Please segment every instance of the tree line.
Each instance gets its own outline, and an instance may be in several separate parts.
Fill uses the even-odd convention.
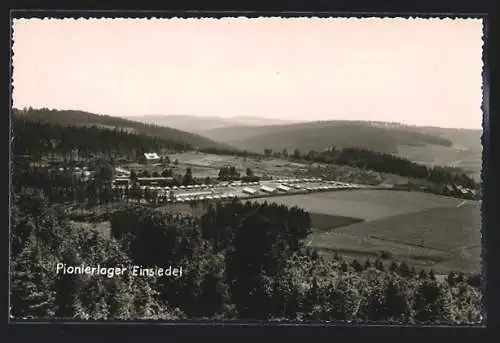
[[[50,202],[73,204],[89,208],[93,206],[106,204],[116,201],[138,201],[145,199],[147,203],[157,205],[159,191],[154,190],[149,184],[142,188],[138,178],[145,177],[163,177],[167,179],[157,181],[159,186],[165,187],[211,184],[213,179],[207,178],[197,178],[193,176],[191,168],[187,168],[184,175],[174,175],[171,168],[167,168],[160,174],[156,173],[150,174],[146,171],[139,173],[132,171],[129,177],[129,183],[122,187],[113,187],[114,171],[113,165],[102,159],[98,159],[89,165],[93,172],[89,177],[85,177],[84,171],[76,172],[71,169],[56,170],[38,166],[30,166],[26,163],[18,162],[13,163],[13,189],[17,192],[32,188],[40,190]]]
[[[217,180],[222,181],[233,181],[252,182],[256,182],[260,180],[260,177],[256,176],[251,168],[246,168],[245,175],[241,175],[241,173],[235,167],[231,165],[220,167]]]
[[[202,148],[196,149],[200,152],[208,154],[224,155],[231,156],[236,156],[246,158],[250,157],[259,158],[263,157],[262,153],[247,151],[249,150],[230,149],[216,148],[210,147],[212,148]]]
[[[278,156],[288,158],[293,160],[320,163],[341,165],[371,170],[378,172],[394,174],[405,177],[427,180],[439,184],[449,184],[460,185],[470,189],[474,189],[478,186],[473,179],[464,173],[454,171],[450,168],[436,166],[434,167],[429,167],[392,154],[383,153],[361,148],[348,148],[338,149],[332,146],[330,148],[320,152],[312,150],[306,153],[302,153],[298,148],[289,154],[285,148]],[[269,157],[273,155],[272,149],[265,149],[264,154]]]
[[[471,323],[479,320],[481,299],[479,285],[459,274],[450,274],[447,280],[439,281],[432,273],[416,272],[402,263],[386,266],[382,261],[349,262],[338,255],[333,258],[322,257],[304,245],[303,240],[309,233],[311,220],[308,213],[296,207],[290,208],[274,204],[259,204],[247,202],[215,203],[200,217],[180,217],[153,209],[135,206],[114,213],[110,219],[110,236],[96,230],[70,225],[62,207],[51,205],[39,191],[24,190],[14,196],[12,216],[12,262],[11,313],[16,318],[133,319],[191,319],[195,318],[230,319],[377,321],[412,323]],[[183,266],[183,277],[132,277],[125,275],[111,278],[55,275],[55,265],[58,261],[72,265],[82,264],[108,266],[125,265],[164,266]]]
[[[106,128],[119,128],[150,137],[155,137],[182,144],[185,150],[192,149],[189,147],[212,148],[228,148],[224,144],[216,142],[199,135],[183,131],[168,127],[152,124],[143,123],[122,118],[105,115],[100,115],[82,111],[72,110],[59,110],[44,108],[39,109],[25,108],[23,110],[13,109],[12,112],[14,119],[19,118],[35,122],[41,122],[55,124],[62,127],[78,125],[79,126],[96,126]]]
[[[78,172],[68,168],[61,170],[50,169],[45,167],[35,166],[30,166],[28,161],[19,160],[15,160],[12,165],[12,188],[17,194],[25,189],[37,189],[53,203],[72,203],[86,205],[90,207],[97,205],[111,202],[114,198],[112,183],[114,175],[114,170],[111,164],[101,159],[92,162],[88,165],[93,171],[92,175],[87,176],[83,170]]]
[[[47,123],[36,122],[14,117],[13,122],[13,155],[29,155],[33,157],[40,157],[52,154],[58,154],[62,156],[71,156],[72,152],[77,149],[80,156],[87,157],[101,155],[109,157],[116,156],[131,156],[135,153],[139,154],[143,152],[156,151],[163,149],[178,151],[193,148],[181,142],[132,133],[119,129],[106,129],[95,126],[64,126]]]

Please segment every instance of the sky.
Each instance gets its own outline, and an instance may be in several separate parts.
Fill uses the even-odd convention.
[[[205,19],[15,19],[13,26],[13,105],[16,109],[25,107],[80,110],[115,116],[155,115],[250,116],[296,120],[362,120],[398,122],[412,125],[469,128],[481,129],[482,125],[482,21],[478,19],[427,19],[259,18],[251,19],[241,18]]]

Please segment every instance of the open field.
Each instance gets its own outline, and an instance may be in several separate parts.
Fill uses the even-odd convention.
[[[263,202],[274,202],[288,206],[297,206],[313,213],[360,218],[364,220],[374,220],[415,211],[431,208],[456,206],[462,202],[461,200],[449,197],[439,196],[427,193],[385,190],[355,190],[351,191],[341,191],[323,192],[310,194],[285,196],[257,199],[254,201]]]
[[[184,175],[186,172],[187,168],[191,168],[192,175],[198,178],[204,178],[208,177],[213,178],[217,178],[219,170],[211,167],[195,166],[187,165],[181,162],[177,165],[170,163],[172,164],[166,165],[154,164],[148,165],[136,163],[132,163],[122,164],[121,167],[131,171],[139,172],[146,171],[152,174],[155,172],[160,174],[166,169],[172,169],[173,174]]]
[[[461,271],[467,273],[476,273],[480,271],[481,253],[481,215],[479,203],[417,192],[404,192],[385,190],[358,190],[354,191],[344,191],[326,192],[303,195],[256,199],[257,202],[270,201],[289,206],[297,206],[305,209],[311,213],[312,225],[315,229],[305,243],[309,246],[315,248],[323,254],[330,255],[338,252],[350,258],[371,259],[387,255],[396,260],[405,260],[411,265],[417,268],[433,269],[437,272]],[[352,220],[340,219],[346,217]]]
[[[473,272],[477,273],[481,267],[481,256],[482,252],[481,245],[477,246],[461,249],[454,253],[450,256],[444,261],[433,266],[434,270],[460,270]]]
[[[481,222],[480,210],[478,206],[472,205],[465,205],[460,207],[438,208],[434,208],[385,218],[338,229],[336,232],[343,233],[355,236],[371,237],[404,244],[418,246],[423,246],[441,251],[452,252],[464,247],[465,246],[475,246],[480,244],[481,240],[480,226]]]
[[[366,236],[358,236],[340,233],[334,230],[328,232],[311,234],[307,241],[307,246],[315,248],[325,255],[330,255],[336,252],[352,259],[357,258],[362,261],[368,258],[372,260],[376,258],[384,259],[384,254],[391,258],[399,260],[405,260],[417,268],[427,268],[439,263],[446,261],[448,257],[448,253],[438,250],[413,246],[402,243],[392,242]]]
[[[306,170],[306,165],[275,158],[269,159],[259,159],[252,157],[245,158],[236,156],[219,155],[191,152],[187,152],[168,155],[171,161],[178,159],[180,168],[192,167],[193,171],[193,176],[199,176],[195,171],[196,168],[203,170],[203,173],[210,173],[209,170],[213,170],[216,177],[220,168],[229,165],[234,166],[243,176],[247,168],[251,168],[255,175],[260,176],[264,175],[275,176],[293,176],[297,169],[302,170]]]
[[[311,219],[311,225],[314,231],[317,232],[329,231],[338,228],[363,222],[363,219],[351,217],[341,216],[335,216],[319,213],[309,212]]]
[[[415,267],[424,268],[431,268],[438,272],[461,271],[467,273],[479,273],[481,264],[481,240],[479,211],[472,206],[464,206],[459,208],[431,209],[343,227],[329,232],[314,232],[307,241],[308,246],[317,247],[322,253],[332,253],[336,251],[355,258],[369,258],[380,257],[381,252],[388,253],[397,260],[405,260]]]

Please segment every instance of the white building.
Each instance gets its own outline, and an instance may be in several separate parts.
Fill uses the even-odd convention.
[[[160,156],[156,153],[144,153],[141,157],[141,162],[145,164],[150,164],[159,163],[160,161]]]
[[[126,174],[130,174],[131,172],[128,170],[122,168],[116,167],[115,166],[115,171],[118,173]]]
[[[253,195],[257,193],[257,190],[254,189],[249,187],[244,187],[242,191],[247,194]]]
[[[273,188],[266,186],[262,186],[261,185],[260,190],[267,193],[273,193],[275,190],[275,188]]]
[[[280,185],[276,188],[279,190],[284,192],[288,192],[292,189],[284,185]]]

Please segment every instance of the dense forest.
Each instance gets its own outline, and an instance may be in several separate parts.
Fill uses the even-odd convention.
[[[80,156],[101,155],[111,156],[117,154],[124,156],[131,156],[134,150],[147,152],[165,149],[178,151],[193,148],[181,142],[132,133],[119,129],[105,129],[95,126],[86,127],[78,126],[63,126],[47,123],[32,122],[16,117],[13,122],[13,155],[45,156],[51,154],[70,155],[73,149],[78,149]]]
[[[16,318],[115,319],[191,319],[195,318],[333,321],[382,321],[404,323],[473,323],[480,319],[480,292],[478,276],[469,277],[451,272],[443,281],[432,272],[416,271],[403,263],[375,260],[346,262],[341,256],[326,260],[303,245],[302,240],[309,233],[310,217],[304,210],[269,204],[256,204],[236,202],[212,204],[201,217],[178,216],[135,205],[123,210],[114,212],[111,218],[111,233],[69,223],[64,207],[49,203],[40,191],[26,189],[13,196],[11,243],[11,317]],[[183,276],[139,277],[125,273],[121,275],[66,275],[56,272],[57,262],[72,266],[86,265],[107,267],[141,265],[145,267],[183,267]]]
[[[111,116],[95,114],[81,111],[67,110],[52,110],[45,108],[40,109],[26,108],[22,110],[13,109],[13,119],[20,118],[33,122],[53,124],[63,126],[92,126],[111,129],[118,129],[155,138],[182,143],[189,146],[203,148],[214,148],[227,149],[231,150],[233,148],[226,144],[216,142],[201,136],[187,132],[167,127],[142,123]]]

